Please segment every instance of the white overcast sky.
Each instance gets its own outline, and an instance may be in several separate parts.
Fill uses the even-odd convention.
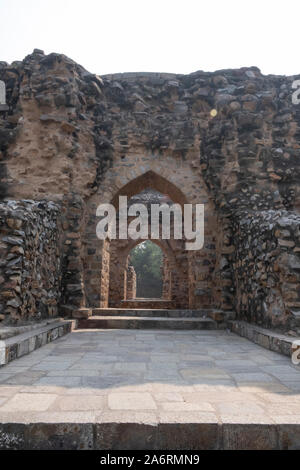
[[[0,59],[10,63],[15,60],[21,60],[35,48],[43,49],[45,53],[56,52],[63,53],[78,62],[91,72],[100,74],[135,71],[143,71],[189,73],[198,70],[212,71],[224,68],[236,68],[255,65],[259,67],[264,74],[275,74],[292,75],[300,73],[300,0],[80,0],[0,0]]]

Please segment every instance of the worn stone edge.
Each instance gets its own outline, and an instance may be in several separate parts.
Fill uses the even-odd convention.
[[[72,422],[7,423],[0,424],[0,450],[38,449],[91,450],[130,450],[134,449],[149,450],[171,449],[216,450],[255,450],[300,449],[300,424],[283,424],[277,425],[270,423],[261,424],[255,423],[191,423],[187,421],[187,423],[169,422],[153,424],[137,422],[78,423]]]
[[[271,331],[271,330],[260,327],[256,325],[253,325],[244,321],[238,321],[234,320],[232,321],[228,321],[228,327],[232,332],[237,334],[248,339],[253,342],[265,348],[274,352],[280,353],[286,356],[291,356],[293,351],[292,346],[295,341],[299,341],[300,337],[292,337]]]
[[[39,329],[34,329],[28,332],[17,335],[0,341],[0,367],[18,358],[28,354],[35,350],[76,329],[77,325],[77,320],[67,320],[65,321],[59,321],[53,324],[47,325]]]

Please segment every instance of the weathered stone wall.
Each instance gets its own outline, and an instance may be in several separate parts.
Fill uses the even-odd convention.
[[[58,315],[58,304],[60,299],[61,277],[61,268],[59,230],[59,217],[60,209],[58,205],[47,201],[36,202],[32,201],[10,201],[0,202],[0,319],[15,322],[25,321],[29,319],[41,319]]]
[[[81,234],[85,226],[85,219],[84,214],[85,206],[82,198],[78,195],[71,193],[63,198],[61,206],[61,244],[60,251],[62,259],[61,303],[65,307],[61,313],[71,314],[74,307],[83,307],[85,304],[85,298],[83,272],[84,270],[83,263]]]
[[[283,327],[287,329],[294,328],[297,323],[298,314],[300,307],[300,215],[293,214],[286,211],[270,211],[241,213],[235,220],[234,227],[235,260],[233,265],[235,274],[236,296],[236,307],[238,318],[269,327]]]
[[[300,77],[263,76],[256,67],[210,72],[199,71],[189,75],[163,74],[119,74],[99,78],[61,54],[44,55],[42,51],[36,50],[21,62],[10,64],[0,62],[0,79],[6,83],[8,111],[0,111],[0,196],[15,199],[45,199],[60,203],[65,226],[62,230],[62,304],[72,306],[106,306],[109,302],[111,259],[110,242],[101,243],[96,237],[96,209],[99,203],[114,201],[121,194],[130,197],[148,186],[168,195],[175,203],[205,203],[205,246],[200,252],[186,253],[181,247],[176,253],[176,260],[182,256],[188,288],[188,305],[194,308],[211,307],[229,310],[236,306],[240,316],[259,323],[278,326],[292,321],[293,315],[290,310],[297,307],[295,271],[287,257],[286,273],[274,278],[277,286],[265,286],[265,272],[271,273],[267,257],[274,243],[279,251],[270,265],[275,272],[276,260],[288,255],[298,256],[293,247],[281,245],[275,231],[266,228],[263,222],[277,212],[289,211],[288,220],[296,214],[294,236],[300,211],[300,106],[292,103],[292,82]],[[262,224],[259,240],[267,245],[262,254],[256,249],[254,233],[250,235],[249,249],[254,259],[249,263],[246,236],[240,224],[245,217],[251,217],[250,225]],[[182,274],[177,280],[177,290],[182,284]],[[247,264],[247,279],[241,279]],[[274,291],[276,299],[271,308]],[[291,230],[288,225],[280,230]]]

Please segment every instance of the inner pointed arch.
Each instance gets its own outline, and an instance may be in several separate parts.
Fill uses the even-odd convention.
[[[116,193],[111,202],[118,209],[119,201],[119,196],[126,196],[130,198],[135,195],[147,188],[153,189],[169,196],[173,203],[177,203],[182,206],[188,202],[186,197],[182,191],[175,185],[167,179],[151,170],[150,170],[127,183]]]

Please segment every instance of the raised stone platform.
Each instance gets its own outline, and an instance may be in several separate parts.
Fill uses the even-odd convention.
[[[41,321],[33,322],[27,322],[20,326],[4,326],[0,325],[0,340],[4,340],[21,334],[25,333],[48,326],[54,323],[56,323],[61,319],[55,318],[51,319],[49,319]]]
[[[300,368],[292,364],[289,358],[263,348],[237,335],[223,331],[202,331],[76,330],[72,333],[0,369],[0,449],[234,449],[300,449]]]
[[[229,328],[234,332],[265,348],[285,355],[291,357],[293,350],[292,346],[295,342],[299,343],[300,337],[290,336],[286,335],[267,329],[242,321],[229,321],[228,324]]]
[[[37,349],[45,345],[70,332],[75,328],[77,324],[76,320],[65,320],[58,318],[22,327],[2,327],[0,330],[0,334],[2,339],[0,342],[0,367]]]

